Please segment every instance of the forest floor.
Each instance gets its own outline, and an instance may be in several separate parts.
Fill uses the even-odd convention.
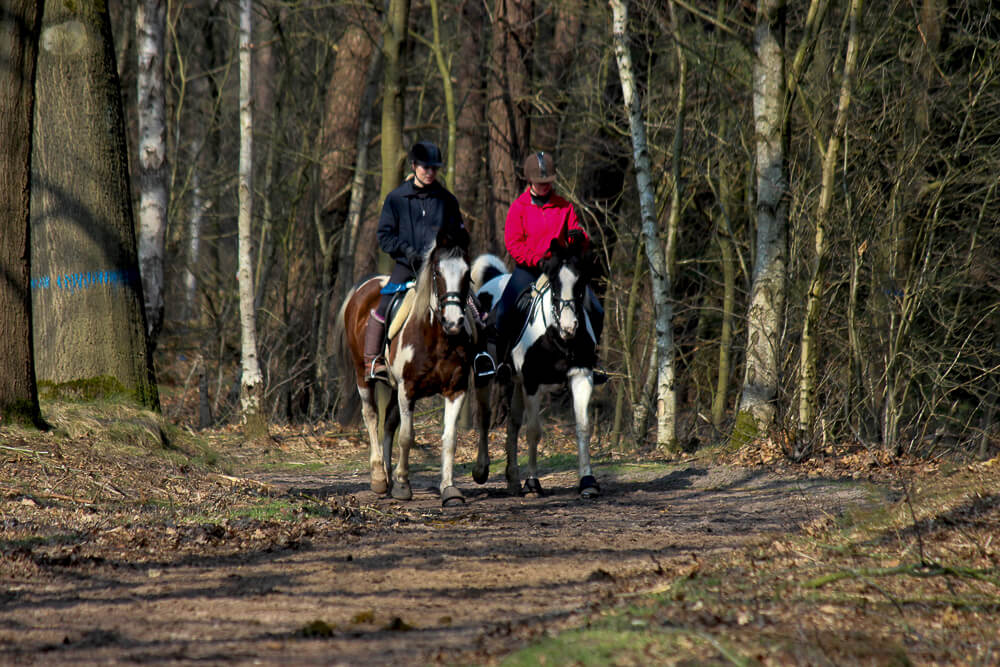
[[[243,443],[236,428],[193,433],[151,414],[118,407],[55,403],[42,406],[54,429],[42,433],[0,426],[0,664],[264,664],[402,665],[897,664],[1000,665],[1000,460],[957,463],[897,460],[858,447],[829,448],[805,464],[789,465],[777,448],[763,443],[738,456],[708,450],[671,460],[594,442],[595,471],[604,493],[598,500],[579,500],[570,424],[550,414],[541,449],[541,481],[552,493],[542,498],[510,497],[504,491],[501,431],[495,429],[490,480],[480,487],[470,479],[474,435],[461,435],[456,481],[466,494],[465,506],[442,508],[438,496],[439,427],[433,415],[423,417],[413,458],[414,500],[398,503],[368,490],[367,451],[359,432],[333,424],[278,430],[267,447]]]

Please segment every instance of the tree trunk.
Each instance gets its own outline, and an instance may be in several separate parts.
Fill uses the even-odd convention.
[[[162,0],[140,0],[137,7],[136,22],[138,65],[137,72],[138,150],[138,163],[140,183],[139,208],[139,256],[150,348],[154,349],[163,323],[164,309],[164,251],[168,204],[164,71],[166,14],[166,2]]]
[[[747,343],[743,385],[735,436],[741,445],[774,424],[778,385],[781,336],[783,330],[787,269],[787,233],[788,211],[785,151],[787,143],[784,41],[785,25],[785,0],[765,0],[758,5],[758,23],[754,36],[756,57],[753,75],[753,107],[756,133],[757,229],[755,261],[747,319]]]
[[[462,5],[462,23],[460,32],[463,36],[458,59],[455,68],[458,93],[457,130],[456,144],[454,192],[460,204],[471,238],[470,246],[480,252],[497,252],[493,230],[487,223],[487,218],[482,205],[485,194],[483,174],[485,166],[482,156],[485,139],[485,84],[483,62],[484,58],[483,37],[484,26],[482,2],[477,0],[465,0]]]
[[[407,33],[410,2],[406,0],[391,0],[383,29],[384,78],[381,129],[381,181],[379,201],[384,201],[387,196],[401,182],[406,154],[403,147],[402,134],[404,115],[403,49]],[[383,253],[379,253],[379,269],[387,271],[391,265],[391,259]]]
[[[628,14],[626,0],[610,0],[613,15],[612,30],[625,107],[629,122],[640,202],[642,229],[650,271],[655,319],[656,344],[657,402],[657,446],[669,451],[676,451],[676,397],[674,388],[673,309],[670,301],[671,277],[664,250],[659,241],[659,230],[656,221],[656,208],[644,119],[633,73],[632,62],[627,39]]]
[[[29,217],[31,184],[30,180],[32,131],[35,96],[34,86],[42,4],[37,0],[0,0],[0,52],[6,61],[0,69],[0,144],[4,147],[0,154],[0,277],[0,338],[4,341],[0,348],[0,426],[15,423],[41,424],[35,374],[32,338],[30,239]]]
[[[819,344],[817,327],[819,320],[819,312],[824,300],[826,270],[828,262],[827,229],[834,188],[834,179],[841,138],[845,130],[858,54],[858,38],[861,7],[861,0],[852,0],[850,8],[849,33],[836,117],[823,156],[820,194],[815,219],[814,248],[815,258],[809,286],[800,348],[801,352],[799,387],[799,431],[803,434],[805,442],[809,442],[816,414],[817,368],[816,350]]]
[[[253,274],[252,229],[253,195],[252,183],[253,167],[253,128],[251,39],[252,31],[252,0],[240,0],[239,41],[240,87],[240,121],[238,247],[238,280],[241,332],[241,412],[246,440],[257,441],[267,438],[268,432],[263,402],[264,384],[258,360],[256,321],[254,303],[255,299]]]
[[[490,191],[489,222],[498,246],[502,247],[507,210],[511,202],[519,195],[522,185],[519,175],[521,159],[529,152],[529,111],[531,63],[534,8],[532,0],[497,0],[493,14],[494,22],[487,90],[488,100],[488,154]]]
[[[70,383],[90,394],[126,393],[146,407],[158,408],[158,395],[148,348],[128,170],[123,112],[106,4],[87,0],[76,3],[46,3],[42,27],[42,45],[38,60],[31,196],[34,334],[37,379],[57,385]]]

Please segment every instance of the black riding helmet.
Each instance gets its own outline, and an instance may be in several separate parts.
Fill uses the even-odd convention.
[[[412,162],[424,167],[440,167],[443,163],[441,151],[434,143],[426,141],[418,141],[412,147],[410,153],[410,158]]]

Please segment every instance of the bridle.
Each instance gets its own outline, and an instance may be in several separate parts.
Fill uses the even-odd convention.
[[[444,310],[449,305],[455,305],[461,309],[464,308],[465,302],[460,291],[444,291],[443,297],[440,291],[438,278],[439,276],[437,261],[433,266],[433,278],[434,292],[437,303],[437,310],[432,309],[432,314],[436,315],[441,322],[444,322]]]

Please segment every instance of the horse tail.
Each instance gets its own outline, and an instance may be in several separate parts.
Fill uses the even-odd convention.
[[[340,379],[340,387],[338,405],[336,412],[336,420],[344,426],[351,426],[359,423],[361,411],[361,403],[355,383],[355,370],[346,332],[345,314],[349,304],[357,289],[356,285],[345,296],[339,308],[332,333],[333,338],[336,342],[335,364],[337,375]]]
[[[507,273],[507,267],[498,256],[491,254],[483,254],[476,258],[473,263],[470,270],[470,275],[473,293],[478,292],[485,283],[499,275]]]

